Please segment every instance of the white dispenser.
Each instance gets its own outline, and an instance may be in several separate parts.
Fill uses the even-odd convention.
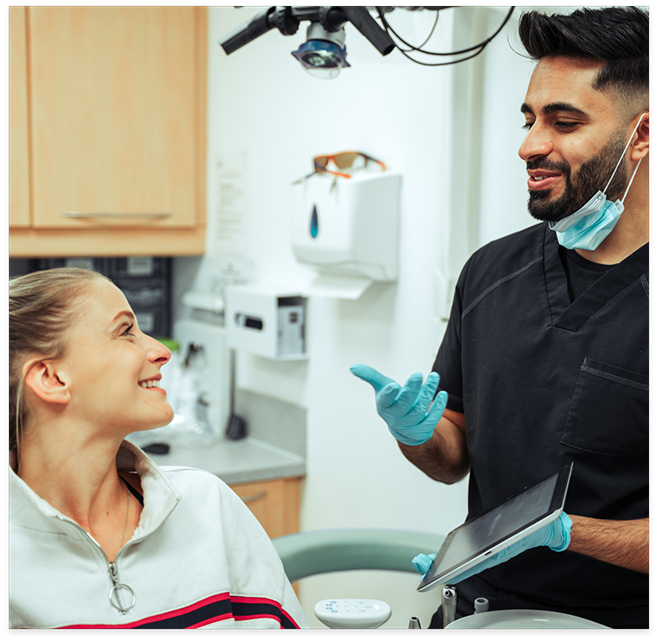
[[[276,360],[294,360],[306,358],[306,298],[296,293],[291,293],[254,286],[232,286],[227,289],[226,323],[228,347]]]
[[[398,275],[398,245],[401,174],[386,171],[379,173],[361,173],[348,179],[325,174],[316,174],[293,188],[292,249],[298,261],[315,267],[334,284],[345,283],[348,292],[350,279],[365,284],[356,294],[341,296],[355,299],[371,281],[394,282]]]

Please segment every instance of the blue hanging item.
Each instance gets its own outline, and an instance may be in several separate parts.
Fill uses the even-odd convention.
[[[316,205],[313,205],[310,224],[310,233],[312,238],[316,238],[318,234],[319,230],[319,226],[317,209]]]

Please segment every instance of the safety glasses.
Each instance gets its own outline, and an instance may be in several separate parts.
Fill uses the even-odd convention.
[[[352,170],[364,168],[371,162],[379,164],[384,171],[386,165],[382,162],[362,152],[348,151],[335,154],[315,156],[314,161],[315,172],[320,173],[324,172],[340,176],[346,178],[351,178],[351,173],[345,173],[345,170]],[[338,169],[344,171],[334,171],[327,168],[330,162]]]
[[[377,163],[384,171],[386,168],[385,164],[381,161],[362,152],[354,151],[346,151],[335,154],[319,155],[313,158],[314,171],[296,181],[294,184],[304,181],[317,173],[325,173],[350,179],[353,171],[366,168],[369,163]],[[336,168],[328,168],[331,166]]]

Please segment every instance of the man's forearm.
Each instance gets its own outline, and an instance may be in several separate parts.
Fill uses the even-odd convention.
[[[401,451],[408,460],[431,478],[447,484],[452,484],[464,478],[470,469],[470,463],[467,451],[464,431],[444,416],[435,429],[432,438],[426,443],[416,446],[409,446],[398,442]]]
[[[569,515],[573,524],[571,530],[571,541],[568,550],[589,556],[605,562],[640,572],[649,574],[649,519],[621,521],[605,520]]]

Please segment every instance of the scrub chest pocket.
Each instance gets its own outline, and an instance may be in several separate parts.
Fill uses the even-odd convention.
[[[562,444],[592,453],[613,456],[647,456],[649,449],[648,415],[649,395],[649,377],[643,374],[623,369],[598,361],[586,358],[581,366],[574,394],[561,440]]]

